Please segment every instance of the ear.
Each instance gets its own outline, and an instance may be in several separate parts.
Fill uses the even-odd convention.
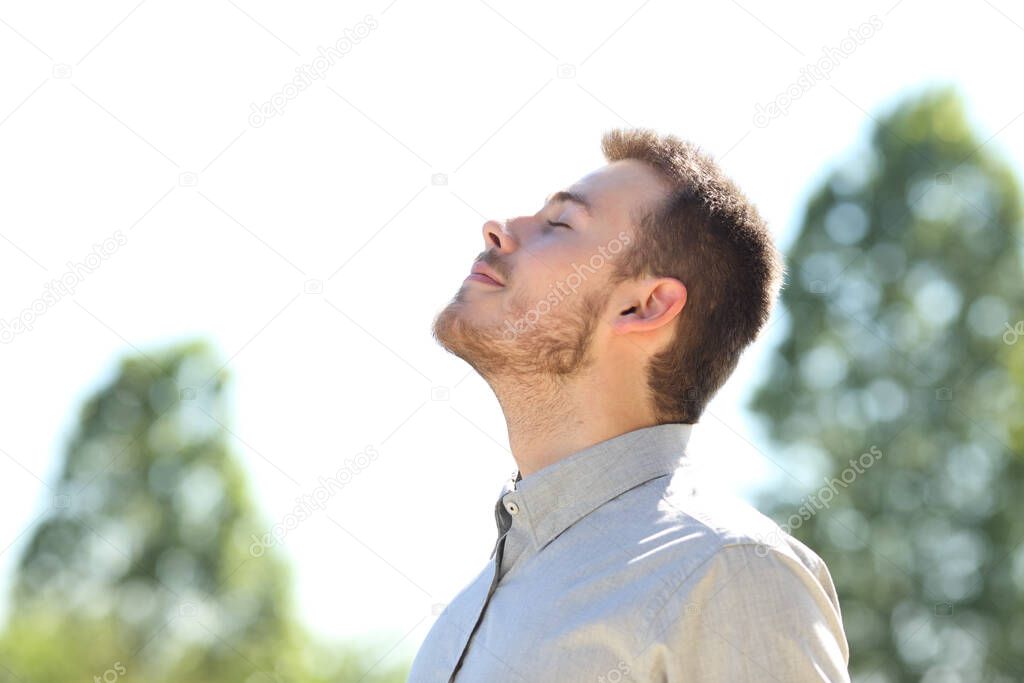
[[[649,279],[641,282],[631,290],[639,295],[625,306],[612,322],[613,333],[618,334],[652,331],[673,322],[685,305],[687,297],[687,291],[685,285],[677,279],[664,277]]]

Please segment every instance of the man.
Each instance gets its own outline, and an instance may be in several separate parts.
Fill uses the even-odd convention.
[[[434,321],[433,334],[442,346],[471,365],[492,386],[505,416],[518,476],[506,483],[494,507],[498,536],[487,567],[451,601],[432,628],[415,659],[410,683],[499,683],[771,681],[848,681],[848,650],[837,595],[826,566],[815,553],[744,502],[716,493],[699,480],[685,450],[694,425],[768,318],[784,275],[783,263],[758,212],[706,154],[691,143],[647,129],[622,129],[605,132],[601,145],[607,164],[551,196],[536,214],[483,224],[484,249],[456,296]]]

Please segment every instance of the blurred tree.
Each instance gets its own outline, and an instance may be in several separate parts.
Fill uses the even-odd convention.
[[[142,355],[125,358],[113,380],[85,404],[45,515],[28,544],[16,574],[11,620],[0,644],[0,680],[23,681],[114,680],[127,673],[135,680],[269,683],[354,680],[369,667],[351,654],[321,652],[300,629],[294,617],[288,571],[273,547],[251,551],[253,537],[264,537],[268,527],[255,512],[242,470],[228,449],[224,391],[226,377],[216,356],[203,342],[177,346],[158,358]],[[398,671],[365,680],[400,681]],[[317,673],[307,670],[316,661]]]
[[[750,405],[766,422],[772,438],[787,449],[789,464],[827,480],[797,502],[790,479],[766,491],[757,504],[826,559],[837,585],[851,649],[851,670],[855,681],[1024,680],[1024,495],[1024,413],[1021,400],[1024,377],[1024,292],[1022,285],[1020,191],[1009,169],[971,131],[956,91],[935,87],[905,101],[873,126],[867,149],[840,165],[811,199],[787,259],[789,275],[782,297],[789,326]]]

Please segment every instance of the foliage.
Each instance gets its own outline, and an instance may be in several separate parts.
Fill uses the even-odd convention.
[[[250,554],[251,539],[266,529],[250,497],[242,469],[229,448],[224,394],[226,378],[213,351],[198,341],[174,348],[155,358],[142,354],[124,359],[114,379],[85,403],[43,519],[36,528],[17,569],[11,619],[0,641],[0,681],[115,680],[129,674],[133,680],[268,683],[363,680],[401,681],[403,671],[381,671],[362,679],[374,664],[345,650],[316,643],[299,626],[294,615],[289,572],[274,548]]]
[[[825,559],[836,583],[851,649],[851,673],[871,681],[966,680],[1024,680],[1024,511],[1023,437],[1024,339],[1024,322],[1021,259],[1021,197],[1011,171],[970,127],[956,91],[938,87],[908,99],[875,121],[867,148],[838,167],[811,199],[788,259],[789,278],[782,294],[789,329],[772,357],[770,374],[752,398],[751,407],[764,418],[773,440],[785,446],[789,467],[826,477],[826,484],[800,501],[792,500],[793,479],[786,479],[757,503]],[[872,447],[881,455],[861,459]]]

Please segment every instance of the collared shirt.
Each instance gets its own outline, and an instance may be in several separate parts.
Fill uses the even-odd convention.
[[[443,609],[414,660],[408,683],[615,683],[623,681],[671,683],[848,681],[849,654],[837,595],[828,569],[819,556],[744,501],[707,487],[685,450],[694,425],[667,423],[627,432],[578,451],[523,478],[506,481],[494,509],[498,537],[487,566]]]

